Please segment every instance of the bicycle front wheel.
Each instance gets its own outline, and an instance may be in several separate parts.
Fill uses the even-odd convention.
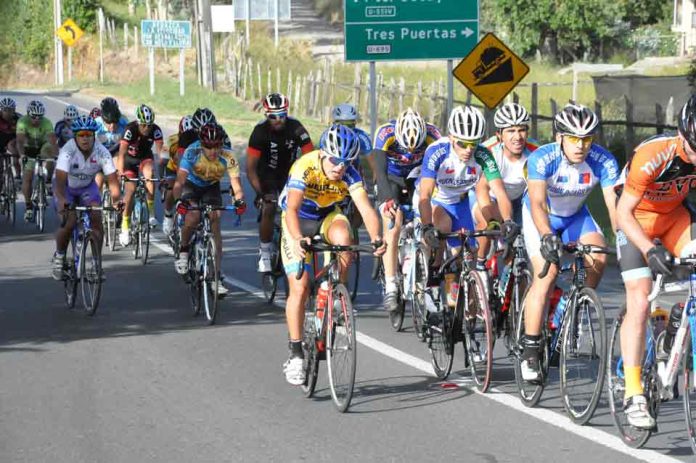
[[[271,255],[271,272],[265,272],[261,274],[261,281],[265,299],[268,304],[272,304],[274,300],[277,291],[279,275],[282,275],[282,265],[280,261],[280,253],[277,246],[277,243],[274,242],[272,246]]]
[[[16,211],[16,194],[14,178],[9,170],[6,174],[4,182],[5,186],[5,192],[7,203],[7,208],[5,212],[7,218],[9,223],[13,226],[15,225]]]
[[[47,204],[47,196],[45,180],[41,177],[39,177],[37,186],[37,190],[36,217],[36,222],[37,228],[41,234],[44,232],[45,226],[45,215]]]
[[[348,270],[347,284],[347,288],[351,297],[351,301],[355,301],[358,291],[360,272],[360,252],[357,252],[352,253],[351,264]],[[360,244],[358,229],[353,229],[353,244],[358,245]]]
[[[144,266],[147,262],[149,254],[150,233],[149,218],[149,211],[147,207],[147,203],[142,203],[143,207],[140,214],[139,234],[138,243],[140,250],[139,254],[142,263]]]
[[[423,249],[418,247],[415,253],[413,265],[415,265],[415,284],[413,290],[411,305],[414,331],[419,340],[425,341],[426,335],[426,327],[425,318],[427,311],[425,303],[426,292],[429,274],[428,269],[428,260]]]
[[[71,237],[71,240],[66,251],[64,272],[63,273],[63,281],[64,285],[65,301],[68,309],[74,309],[76,299],[78,282],[75,255],[75,244]]]
[[[196,242],[190,246],[188,262],[188,272],[186,277],[189,287],[190,300],[193,313],[194,316],[198,316],[201,310],[202,304],[202,287],[201,280],[202,272],[197,258],[198,250],[198,243]]]
[[[696,370],[693,363],[694,355],[694,347],[690,331],[685,340],[685,351],[682,358],[683,374],[683,389],[682,393],[687,431],[692,450],[696,455],[696,416],[694,415],[696,412]]]
[[[315,319],[316,315],[314,309],[315,297],[309,297],[307,302],[303,327],[303,335],[302,344],[304,356],[305,383],[300,386],[306,398],[309,398],[313,396],[317,384],[319,363],[319,353],[317,347],[317,335],[315,323]]]
[[[463,292],[458,299],[463,304],[465,300],[469,307],[463,307],[463,313],[464,345],[471,374],[477,388],[481,392],[486,392],[490,385],[492,374],[493,352],[493,322],[482,280],[480,274],[476,271],[470,271],[466,279],[468,297],[463,299]]]
[[[355,380],[357,357],[357,349],[355,321],[352,303],[349,292],[345,286],[340,283],[334,286],[332,301],[329,307],[331,311],[329,320],[330,324],[327,328],[327,361],[331,394],[334,402],[340,412],[345,412],[349,406],[353,393]]]
[[[548,359],[547,336],[546,330],[542,327],[542,336],[540,348],[540,353],[542,365],[542,375],[541,380],[533,382],[526,381],[522,376],[521,366],[523,350],[523,341],[525,337],[524,314],[524,304],[527,294],[525,294],[523,298],[517,314],[515,325],[515,333],[513,345],[514,361],[514,368],[516,384],[521,401],[526,407],[534,407],[539,401],[543,392],[545,380],[545,376],[548,371]]]
[[[218,309],[218,296],[219,272],[216,261],[216,246],[214,240],[209,238],[203,252],[202,273],[202,285],[203,303],[207,320],[210,325],[214,324],[216,320]]]
[[[84,309],[86,314],[90,316],[94,315],[100,302],[102,278],[101,253],[97,241],[91,233],[86,233],[83,239],[82,248],[82,254],[80,260],[80,278],[81,292]]]
[[[563,333],[560,362],[560,387],[565,409],[572,421],[580,425],[586,424],[592,417],[596,409],[602,391],[605,375],[606,351],[607,353],[605,311],[600,299],[594,289],[586,287],[579,291],[575,302],[564,319],[567,325],[562,327]]]

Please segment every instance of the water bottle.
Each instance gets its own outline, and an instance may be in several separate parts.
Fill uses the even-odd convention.
[[[139,223],[140,221],[141,210],[141,205],[140,201],[136,201],[134,205],[133,212],[134,223]]]
[[[319,288],[317,292],[316,305],[316,309],[315,326],[317,334],[321,333],[325,309],[327,305],[329,289],[328,284],[326,280],[321,282],[321,283]]]
[[[504,297],[507,291],[507,287],[510,277],[512,273],[512,265],[507,265],[503,270],[500,276],[499,283],[499,293],[500,297]]]
[[[551,294],[549,305],[549,310],[548,321],[549,329],[555,330],[560,326],[556,322],[556,314],[561,299],[563,295],[562,289],[557,286],[555,286]]]
[[[681,319],[684,307],[684,304],[680,302],[673,305],[670,311],[669,320],[666,326],[663,347],[664,352],[669,352],[671,349],[673,344],[674,338],[681,324]]]
[[[566,295],[564,293],[560,298],[557,305],[552,322],[554,329],[560,328],[568,300]]]

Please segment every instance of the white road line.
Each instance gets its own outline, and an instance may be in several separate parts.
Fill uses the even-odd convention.
[[[647,449],[640,450],[627,447],[619,437],[589,426],[579,426],[571,422],[568,417],[556,412],[541,408],[529,408],[523,405],[517,397],[504,392],[496,388],[490,388],[488,393],[482,394],[472,385],[470,380],[455,374],[450,374],[449,380],[477,393],[482,397],[491,400],[537,419],[551,425],[589,440],[603,446],[645,462],[656,463],[681,462],[681,460]],[[432,366],[426,361],[402,351],[394,347],[358,331],[355,336],[360,344],[410,367],[429,375],[433,374]],[[261,299],[265,299],[262,289],[254,286],[232,277],[226,276],[225,281]],[[155,237],[151,236],[151,243],[169,255],[174,255],[169,246],[164,244]],[[275,301],[274,305],[283,308],[283,304]]]

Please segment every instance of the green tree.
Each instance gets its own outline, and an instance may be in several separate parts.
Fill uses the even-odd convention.
[[[62,13],[63,19],[72,18],[80,28],[86,31],[93,32],[96,30],[97,22],[97,10],[100,6],[98,0],[63,0]]]

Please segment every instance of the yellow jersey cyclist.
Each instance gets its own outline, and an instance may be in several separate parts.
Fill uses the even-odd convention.
[[[302,335],[304,320],[304,306],[309,293],[309,257],[301,246],[302,241],[309,242],[310,237],[319,234],[328,242],[338,245],[351,245],[352,234],[348,220],[337,207],[349,194],[363,218],[372,243],[376,246],[375,255],[381,255],[385,249],[381,241],[379,219],[369,200],[362,179],[356,169],[351,164],[358,154],[359,146],[358,138],[352,130],[344,126],[334,125],[329,130],[323,147],[303,156],[291,166],[287,183],[280,196],[282,215],[281,256],[285,271],[288,276],[289,290],[286,306],[286,318],[289,335],[289,356],[283,367],[286,381],[293,385],[301,385],[306,381],[303,366]],[[341,258],[341,278],[345,280],[350,262],[350,254],[343,254]],[[301,265],[307,270],[300,280],[295,279]]]
[[[615,210],[616,198],[614,187],[619,175],[618,164],[613,155],[604,148],[592,142],[599,123],[597,116],[586,106],[569,104],[554,116],[555,142],[543,145],[530,155],[527,162],[528,172],[528,189],[523,201],[523,219],[525,248],[532,265],[532,282],[525,300],[525,334],[521,371],[524,381],[535,382],[540,378],[540,351],[541,329],[545,306],[549,300],[558,274],[557,265],[551,265],[545,278],[538,278],[546,262],[559,264],[562,245],[569,242],[605,246],[605,237],[584,203],[596,185],[600,184],[613,231],[615,228]],[[606,254],[591,254],[586,258],[587,272],[586,286],[597,287],[606,262]],[[565,297],[557,304],[556,311],[560,314],[565,304]]]
[[[165,185],[169,188],[173,187],[176,177],[181,158],[187,147],[199,139],[194,126],[192,117],[187,115],[180,120],[177,133],[170,136],[167,141],[169,156],[165,168]],[[173,195],[165,191],[163,227],[163,233],[168,236],[173,230],[174,203],[174,199]]]
[[[398,289],[396,278],[398,240],[403,220],[402,211],[397,207],[401,204],[410,204],[415,187],[416,176],[408,176],[412,171],[421,166],[426,148],[432,143],[440,138],[440,132],[434,125],[426,123],[418,112],[408,108],[395,119],[380,127],[374,136],[372,156],[377,179],[378,197],[387,246],[387,250],[383,258],[385,282],[384,308],[390,312],[398,309]]]
[[[182,156],[173,189],[173,196],[183,202],[181,211],[186,213],[181,233],[180,253],[175,265],[176,272],[184,276],[188,271],[188,256],[190,239],[200,220],[200,211],[186,211],[186,205],[200,206],[204,203],[216,206],[223,206],[220,183],[226,171],[229,177],[231,187],[230,196],[234,198],[233,204],[238,215],[244,214],[246,207],[240,176],[239,163],[234,154],[223,146],[224,130],[217,123],[208,123],[199,129],[199,140],[190,145]],[[222,240],[220,224],[220,211],[214,211],[211,217],[211,226],[217,250],[216,260],[219,268],[222,256]],[[217,293],[224,296],[229,292],[220,280]]]
[[[40,100],[31,100],[27,107],[27,114],[18,120],[16,131],[16,146],[19,156],[26,159],[23,170],[22,191],[27,205],[31,198],[35,161],[37,157],[50,161],[45,164],[48,173],[47,182],[51,181],[54,167],[54,161],[58,153],[57,138],[55,134],[53,125],[49,119],[45,117],[45,106]],[[24,217],[24,221],[33,222],[33,209],[27,206]]]
[[[685,257],[694,254],[695,227],[696,219],[685,204],[696,172],[696,94],[683,106],[679,116],[677,134],[656,136],[644,142],[636,148],[623,173],[625,178],[616,213],[619,230],[616,235],[616,241],[622,278],[626,289],[626,313],[621,326],[621,350],[625,375],[624,410],[628,423],[636,428],[651,429],[655,427],[655,418],[651,413],[643,390],[641,365],[645,349],[645,336],[646,322],[650,312],[647,297],[651,290],[653,273],[671,275],[672,255]],[[674,337],[665,336],[664,344],[658,343],[658,358],[668,356]],[[661,243],[655,244],[654,239],[659,239]]]
[[[453,108],[448,123],[448,137],[441,138],[427,148],[420,175],[420,180],[418,204],[425,243],[435,242],[434,230],[444,233],[465,229],[472,231],[474,226],[468,195],[473,190],[485,218],[489,221],[490,189],[497,195],[503,217],[502,230],[505,239],[510,242],[516,237],[520,227],[512,221],[512,211],[499,170],[490,151],[480,144],[485,131],[485,119],[479,110],[470,106]],[[457,239],[448,239],[447,243],[450,248],[455,249],[462,243]],[[454,296],[446,287],[449,305],[454,306]]]

